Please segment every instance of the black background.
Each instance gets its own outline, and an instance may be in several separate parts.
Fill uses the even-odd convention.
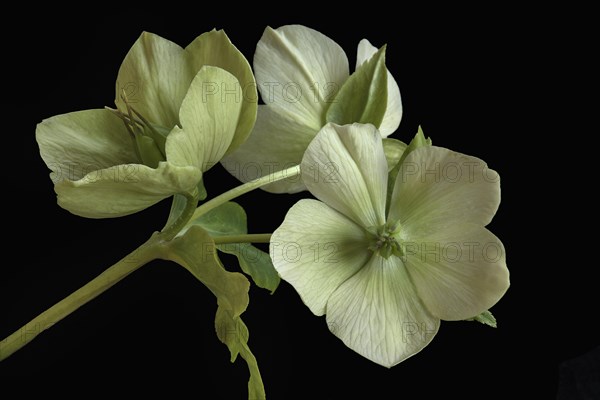
[[[4,235],[0,287],[0,337],[4,337],[93,278],[144,241],[155,230],[162,228],[170,204],[166,201],[133,216],[111,220],[89,220],[71,215],[57,206],[46,166],[41,160],[34,136],[36,122],[56,114],[113,104],[115,75],[125,54],[143,30],[154,32],[184,46],[207,29],[224,28],[235,45],[251,60],[264,27],[299,22],[327,34],[346,50],[352,70],[357,42],[365,36],[376,46],[388,43],[387,64],[400,86],[404,110],[402,124],[393,136],[408,142],[420,124],[435,144],[482,158],[502,177],[502,204],[490,228],[505,244],[512,286],[494,310],[500,326],[495,330],[475,323],[444,323],[434,341],[419,354],[389,370],[372,363],[345,347],[327,328],[324,318],[312,315],[289,284],[283,282],[273,296],[253,286],[244,319],[250,330],[250,345],[259,362],[268,396],[272,399],[328,399],[433,397],[506,398],[525,393],[538,398],[554,398],[558,381],[558,364],[598,346],[598,329],[589,322],[592,313],[591,280],[583,278],[570,254],[580,249],[558,225],[549,231],[537,223],[542,215],[559,220],[564,213],[542,214],[545,155],[532,144],[541,134],[524,122],[524,99],[537,74],[527,60],[544,46],[543,33],[527,30],[528,21],[517,12],[482,12],[474,19],[460,12],[455,16],[405,10],[385,15],[357,10],[351,19],[334,12],[315,11],[303,16],[293,13],[242,10],[234,6],[217,9],[204,5],[196,10],[166,3],[165,12],[141,13],[140,9],[76,12],[73,16],[37,9],[37,17],[14,15],[20,27],[5,34],[4,65],[9,68],[4,81],[3,137],[4,169]],[[85,385],[90,392],[149,394],[167,390],[177,399],[190,391],[194,397],[212,399],[244,399],[248,371],[242,359],[230,365],[228,349],[215,337],[213,321],[217,303],[211,293],[178,265],[155,260],[49,330],[0,365],[0,384],[5,391],[13,383],[24,393],[77,395],[74,383]],[[308,195],[271,195],[258,190],[239,199],[249,215],[250,232],[273,232],[295,200]],[[206,183],[210,197],[236,185],[237,181],[219,166],[208,172]]]

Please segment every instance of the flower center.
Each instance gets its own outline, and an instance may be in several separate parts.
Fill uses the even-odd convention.
[[[404,254],[398,239],[400,231],[400,224],[396,222],[391,223],[389,222],[379,227],[372,227],[367,229],[369,240],[369,249],[387,259],[393,255],[401,258]]]
[[[126,107],[128,113],[124,113],[119,110],[112,110],[118,117],[122,119],[134,142],[136,154],[142,163],[152,168],[156,168],[160,162],[166,160],[165,146],[168,133],[163,128],[151,123],[132,107],[124,93],[120,96]]]

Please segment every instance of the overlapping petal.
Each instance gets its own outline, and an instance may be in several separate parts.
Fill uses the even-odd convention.
[[[509,286],[509,272],[506,266],[505,250],[501,241],[484,227],[472,224],[459,224],[452,220],[442,228],[440,224],[437,229],[412,229],[404,237],[406,254],[405,259],[408,271],[420,297],[429,311],[438,318],[445,320],[463,320],[478,315],[492,307],[504,294]]]
[[[122,164],[136,163],[140,162],[136,154],[133,139],[125,128],[123,121],[110,111],[103,109],[94,109],[63,114],[46,119],[36,126],[36,139],[40,149],[41,157],[52,172],[51,177],[54,182],[65,180],[76,180],[80,179],[90,172]]]
[[[484,226],[488,224],[496,212],[500,202],[500,178],[495,171],[487,167],[486,163],[480,159],[435,146],[425,146],[412,151],[405,159],[395,182],[388,219],[399,222],[408,230],[418,229],[440,230],[455,224],[472,223]]]
[[[344,282],[365,265],[371,254],[367,249],[365,231],[343,215],[319,201],[306,199],[298,202],[289,210],[283,223],[273,234],[271,241],[271,258],[276,269],[282,278],[293,285],[306,305],[317,315],[324,315],[327,301],[332,293]]]
[[[276,108],[277,112],[294,119],[316,132],[324,125],[324,115],[331,99],[327,98],[323,88],[330,84],[340,86],[349,76],[348,60],[345,53],[339,45],[326,36],[312,29],[299,25],[288,25],[275,29],[267,27],[257,46],[254,58],[254,66],[257,80],[263,101],[267,104]]]
[[[246,142],[239,149],[223,159],[222,164],[229,172],[243,182],[247,182],[280,170],[297,165],[301,162],[304,152],[313,138],[315,133],[312,129],[300,123],[295,119],[279,114],[272,106],[260,105],[258,109],[258,117],[252,133]],[[267,191],[277,193],[294,193],[306,190],[305,185],[298,176],[273,183],[262,188]]]
[[[288,25],[275,29],[267,28],[257,46],[254,61],[257,83],[266,107],[260,107],[256,125],[249,139],[239,149],[224,160],[224,165],[235,177],[244,182],[281,170],[300,161],[309,142],[327,122],[327,112],[338,99],[336,95],[348,80],[348,60],[341,47],[328,37],[312,29],[299,25]],[[402,113],[402,109],[398,86],[388,70],[387,81],[387,107],[380,125],[381,135],[386,136],[397,129]],[[293,193],[307,189],[301,182],[286,180],[263,188],[276,193]],[[372,56],[375,48],[364,39],[359,46],[358,67]],[[344,116],[351,122],[358,122],[361,116]],[[245,173],[251,164],[256,174]]]
[[[44,160],[52,170],[59,205],[75,214],[92,218],[118,217],[139,211],[173,194],[193,192],[202,177],[201,173],[216,164],[225,153],[234,139],[242,103],[235,98],[206,92],[206,84],[237,86],[238,80],[225,70],[207,65],[199,71],[182,102],[179,118],[184,128],[175,127],[166,140],[167,162],[161,162],[156,169],[139,164],[132,135],[117,115],[107,110],[91,110],[57,116],[44,121],[37,128],[37,138]]]
[[[381,136],[373,125],[356,124],[340,126],[333,124],[327,124],[310,144],[306,151],[301,164],[302,176],[304,183],[313,195],[349,218],[364,228],[379,227],[385,223],[385,205],[388,167],[383,149]]]
[[[201,171],[193,166],[183,166],[179,167],[163,162],[154,169],[141,164],[136,154],[133,139],[120,118],[109,110],[88,110],[51,117],[38,124],[36,135],[42,157],[51,170],[59,205],[74,214],[91,218],[117,217],[134,213],[176,193],[191,192],[201,178]]]
[[[126,112],[125,101],[120,97],[125,95],[129,103],[149,121],[169,129],[173,128],[178,122],[178,114],[181,103],[197,70],[193,70],[185,50],[178,45],[157,35],[144,31],[127,54],[119,70],[116,86],[116,95],[115,102],[121,111]]]
[[[298,266],[284,260],[274,264],[279,273],[298,290],[303,300],[315,314],[325,313],[330,330],[349,347],[376,363],[390,367],[418,352],[429,343],[439,328],[440,320],[465,320],[486,311],[503,296],[510,283],[503,244],[484,227],[492,218],[500,201],[499,177],[480,160],[438,147],[424,146],[413,149],[404,160],[394,186],[388,218],[380,217],[385,199],[388,166],[381,137],[374,126],[357,124],[342,126],[329,124],[320,131],[308,147],[301,165],[304,182],[314,196],[323,201],[303,200],[293,207],[274,236],[282,241],[292,237],[297,243],[341,242],[342,263],[331,269],[318,265],[315,261],[303,260]],[[389,160],[393,165],[407,149],[407,145],[391,142],[388,147]],[[383,229],[369,231],[362,240],[347,244],[342,239],[374,225]],[[311,175],[315,165],[336,165],[336,179],[322,171]],[[378,250],[392,242],[396,248],[386,256]],[[271,248],[271,255],[274,261],[276,254]]]
[[[372,361],[387,367],[391,367],[420,351],[433,339],[439,327],[439,319],[430,314],[419,299],[405,268],[398,258],[394,257],[387,259],[374,255],[364,268],[343,283],[331,296],[327,303],[327,322],[330,330],[350,348]]]
[[[248,61],[231,42],[223,30],[214,30],[200,35],[184,49],[174,43],[155,34],[144,32],[129,51],[120,68],[117,80],[116,104],[122,111],[126,111],[125,103],[121,97],[125,95],[129,104],[149,121],[170,130],[179,123],[179,110],[192,81],[203,66],[212,66],[222,68],[234,75],[237,80],[234,84],[228,85],[223,82],[207,82],[204,88],[207,94],[224,98],[229,97],[240,104],[242,109],[235,135],[229,151],[233,150],[243,143],[250,133],[256,119],[257,97],[255,80]]]
[[[195,191],[204,172],[246,139],[256,118],[256,89],[253,76],[248,62],[229,40],[223,31],[213,31],[200,36],[185,49],[159,36],[144,32],[131,48],[121,66],[117,80],[116,103],[121,113],[105,110],[91,110],[61,115],[46,120],[38,125],[36,135],[42,157],[51,169],[59,204],[73,213],[94,218],[114,217],[133,213],[174,194]]]
[[[193,166],[204,172],[209,169],[221,159],[230,146],[236,134],[242,103],[233,96],[228,96],[221,92],[215,93],[211,90],[207,92],[207,86],[225,86],[234,87],[238,85],[237,79],[230,73],[220,68],[209,66],[203,66],[190,85],[188,92],[181,105],[179,116],[182,128],[177,127],[168,135],[166,143],[166,153],[168,162],[182,167],[187,166]]]
[[[240,103],[241,108],[234,137],[227,151],[228,154],[244,143],[250,134],[256,120],[258,97],[255,78],[249,63],[242,53],[235,47],[223,30],[212,30],[201,35],[186,47],[186,52],[191,63],[193,71],[197,71],[204,66],[212,66],[221,68],[232,74],[237,79],[237,83],[220,82],[220,87],[210,87],[211,93],[216,90],[216,94],[226,101],[235,101]]]
[[[378,128],[382,136],[386,137],[393,133],[399,127],[403,111],[399,87],[392,75],[388,69],[387,78],[387,107],[381,123]],[[358,69],[363,63],[367,61],[379,50],[371,44],[367,39],[364,39],[359,42],[357,53],[356,69]]]
[[[125,164],[90,172],[82,178],[76,181],[62,180],[55,184],[59,205],[74,214],[90,218],[107,218],[125,216],[142,210],[176,193],[188,193],[194,190],[201,177],[201,171],[194,167],[178,167],[166,162],[161,162],[156,169],[139,164]]]

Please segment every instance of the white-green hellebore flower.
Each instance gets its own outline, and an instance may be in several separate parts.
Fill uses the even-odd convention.
[[[435,146],[424,146],[410,152],[405,159],[395,181],[389,211],[386,216],[386,194],[388,171],[380,134],[374,126],[358,124],[340,126],[331,124],[325,126],[308,147],[301,164],[303,180],[311,193],[320,200],[302,199],[290,209],[283,223],[273,234],[270,254],[278,273],[297,290],[305,304],[317,315],[325,314],[330,330],[349,347],[370,360],[387,367],[395,365],[423,349],[437,333],[441,320],[462,320],[478,315],[491,307],[503,296],[509,285],[509,274],[506,266],[504,248],[500,240],[485,228],[497,210],[500,200],[499,176],[481,160]]]
[[[245,182],[299,164],[308,145],[322,127],[329,122],[343,124],[356,122],[373,124],[378,127],[382,136],[387,137],[398,128],[402,114],[400,92],[396,82],[385,66],[385,47],[379,50],[364,39],[358,45],[356,72],[349,77],[348,59],[343,49],[330,38],[312,29],[299,25],[288,25],[275,29],[267,27],[257,46],[254,58],[254,66],[257,84],[265,105],[259,105],[257,121],[250,138],[236,151],[222,161],[225,168],[240,180]],[[276,193],[291,193],[307,190],[300,179],[286,179],[264,187],[268,191]]]
[[[153,34],[143,33],[130,50],[120,68],[117,81],[117,110],[97,109],[74,112],[49,118],[37,125],[36,136],[42,158],[51,170],[59,205],[77,215],[93,218],[117,217],[137,212],[177,193],[193,193],[201,183],[203,173],[243,142],[249,134],[256,117],[256,100],[254,79],[248,62],[222,31],[211,31],[200,36],[184,49],[169,41]]]

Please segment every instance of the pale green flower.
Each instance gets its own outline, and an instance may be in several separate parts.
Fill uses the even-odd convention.
[[[304,182],[312,194],[322,201],[304,199],[294,205],[272,237],[271,256],[275,267],[283,279],[293,285],[306,305],[317,315],[325,314],[330,330],[349,347],[370,360],[387,367],[391,367],[418,352],[430,342],[438,330],[441,320],[464,320],[484,312],[501,298],[510,284],[502,242],[485,228],[497,210],[500,200],[499,176],[481,160],[435,146],[418,147],[407,155],[395,180],[389,211],[385,213],[388,170],[380,133],[374,126],[358,124],[341,126],[330,124],[324,127],[308,147],[301,164]]]
[[[258,44],[254,58],[254,66],[258,88],[265,105],[259,105],[256,124],[250,138],[235,152],[223,160],[224,167],[240,180],[245,182],[300,163],[307,146],[321,128],[328,122],[342,124],[356,122],[371,123],[377,126],[382,136],[386,137],[398,128],[402,114],[400,93],[397,83],[385,67],[385,48],[379,51],[364,38],[358,45],[356,72],[349,78],[348,58],[342,48],[328,37],[312,29],[299,25],[287,25],[277,29],[267,28]],[[301,191],[306,189],[300,179],[281,181],[265,187],[268,191],[280,193]]]
[[[223,31],[211,31],[200,36],[184,49],[169,41],[153,34],[143,33],[130,50],[120,68],[117,81],[117,110],[98,109],[81,111],[55,116],[45,120],[37,126],[36,137],[42,158],[51,170],[59,205],[75,214],[92,218],[117,217],[137,212],[163,199],[178,193],[194,193],[201,184],[202,174],[245,140],[252,128],[256,115],[256,97],[254,79],[248,62],[231,43]]]

